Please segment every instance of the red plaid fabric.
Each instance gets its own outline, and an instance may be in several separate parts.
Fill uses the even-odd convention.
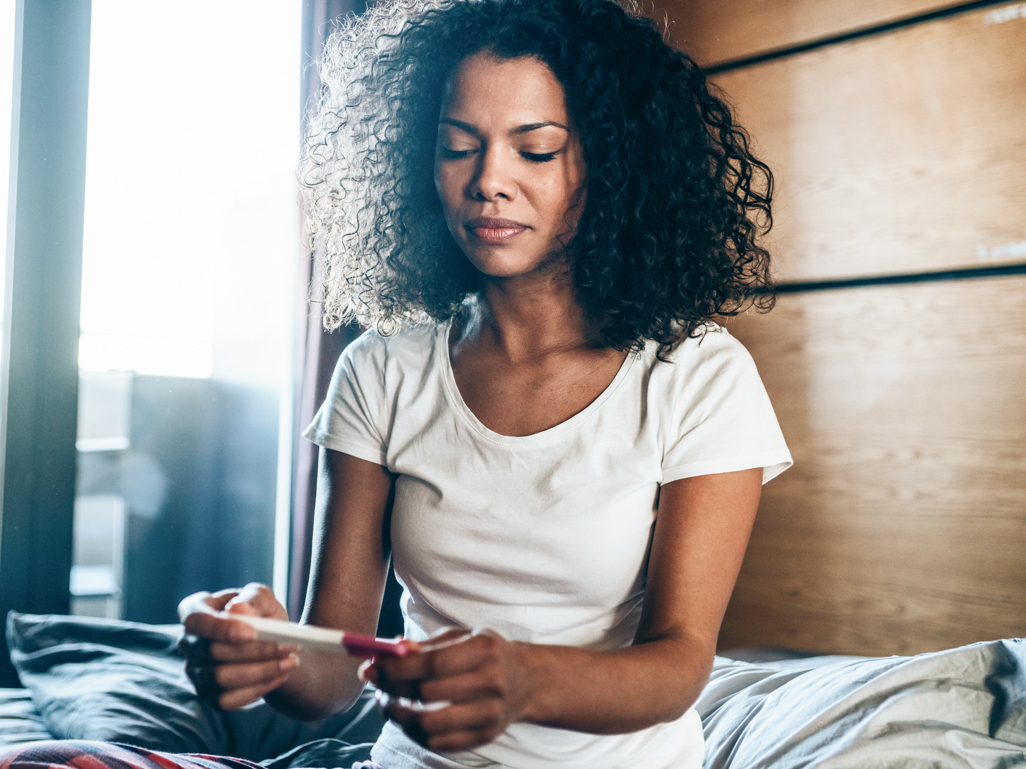
[[[199,754],[180,754],[155,751],[121,744],[74,740],[29,743],[0,751],[0,769],[265,769],[260,764],[237,758]],[[353,765],[352,769],[385,769],[378,764],[371,762],[361,762]]]

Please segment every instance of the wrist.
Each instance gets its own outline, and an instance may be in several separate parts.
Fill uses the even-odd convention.
[[[544,720],[544,685],[545,677],[543,671],[544,665],[542,659],[544,653],[540,646],[523,642],[514,642],[513,647],[519,673],[519,684],[520,692],[518,712],[514,720],[535,723]]]

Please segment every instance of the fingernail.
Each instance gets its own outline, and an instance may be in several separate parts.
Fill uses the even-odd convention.
[[[299,666],[299,657],[293,653],[280,660],[279,665],[279,669],[283,671],[291,670]]]
[[[357,669],[358,678],[366,683],[375,683],[375,677],[373,669],[372,671],[373,662],[370,660],[365,660]]]

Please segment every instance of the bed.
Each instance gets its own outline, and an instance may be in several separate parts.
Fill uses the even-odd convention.
[[[974,769],[1006,769],[1026,765],[1026,642],[1015,639],[989,642],[909,657],[808,656],[784,650],[734,651],[735,659],[718,656],[710,682],[697,703],[706,736],[707,769],[759,769],[763,767],[970,767]],[[271,769],[305,766],[338,766],[361,757],[383,724],[368,695],[350,711],[320,722],[302,723],[281,717],[262,703],[233,713],[222,713],[200,702],[185,677],[177,649],[178,625],[156,626],[107,620],[11,613],[6,630],[13,660],[25,689],[0,689],[0,746],[50,738],[111,740],[158,749],[235,755],[262,762]]]

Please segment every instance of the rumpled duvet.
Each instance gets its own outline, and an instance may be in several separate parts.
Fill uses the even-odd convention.
[[[866,658],[813,658],[754,664],[717,657],[711,678],[696,704],[706,739],[706,769],[880,769],[999,769],[1026,768],[1026,641],[1002,640],[912,657]],[[11,718],[33,715],[26,723],[32,735],[121,741],[157,749],[242,755],[272,768],[351,765],[341,759],[349,743],[372,742],[382,724],[377,711],[358,709],[315,724],[292,722],[262,704],[226,714],[200,703],[185,676],[175,643],[181,628],[67,617],[11,614],[7,627],[12,659],[32,697],[33,709],[22,692]]]
[[[1026,641],[1018,639],[982,643],[913,657],[856,658],[823,665],[824,660],[794,660],[756,665],[718,658],[710,681],[697,703],[706,738],[706,769],[789,769],[806,766],[821,769],[873,769],[880,767],[995,769],[1026,767]]]

